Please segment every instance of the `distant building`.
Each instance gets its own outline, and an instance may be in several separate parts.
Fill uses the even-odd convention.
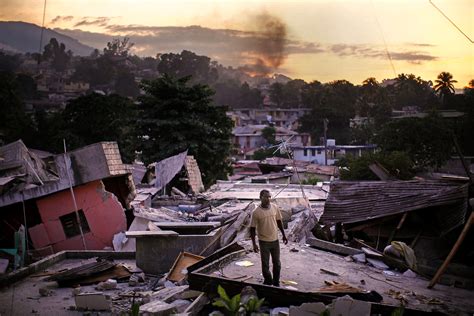
[[[229,117],[238,117],[238,121],[235,121],[236,125],[234,126],[255,125],[264,125],[271,124],[278,127],[283,127],[294,130],[298,127],[298,119],[310,112],[310,108],[267,108],[263,109],[247,108],[243,108],[227,112]]]
[[[266,145],[267,142],[262,135],[262,132],[264,128],[268,127],[268,125],[249,125],[245,126],[239,126],[234,128],[232,132],[234,138],[234,142],[235,146],[241,150],[244,154]],[[275,135],[275,140],[279,142],[280,141],[285,141],[291,138],[290,142],[294,145],[305,146],[311,143],[311,136],[307,133],[298,133],[294,131],[281,127],[275,127],[276,132]]]
[[[339,159],[343,157],[350,156],[360,157],[363,153],[368,152],[375,152],[377,147],[376,145],[336,145],[334,140],[328,139],[327,154],[327,165],[332,165]],[[325,146],[292,146],[291,148],[293,152],[295,160],[307,161],[318,164],[323,165],[325,164]]]

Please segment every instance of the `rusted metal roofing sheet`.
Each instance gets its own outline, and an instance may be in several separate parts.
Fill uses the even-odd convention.
[[[463,224],[467,207],[468,185],[446,181],[424,180],[412,180],[408,181],[367,181],[363,182],[345,181],[331,182],[330,191],[321,220],[324,224],[345,223],[355,223],[383,217],[417,210],[435,206],[448,206],[453,209],[452,216],[448,215],[451,224]]]

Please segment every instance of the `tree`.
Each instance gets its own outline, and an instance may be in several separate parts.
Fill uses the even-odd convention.
[[[407,74],[402,73],[395,79],[396,83],[388,87],[387,88],[389,94],[392,95],[393,101],[393,107],[400,110],[404,107],[411,106],[416,106],[424,110],[430,110],[437,107],[437,101],[431,86],[432,85],[431,81],[426,81],[419,77],[417,77],[413,74]]]
[[[375,78],[371,77],[363,81],[362,85],[359,90],[359,96],[356,102],[356,112],[362,117],[367,117],[367,125],[373,125],[374,131],[384,124],[389,121],[391,117],[392,107],[391,101],[386,90],[382,87],[380,85]]]
[[[210,84],[213,83],[218,79],[218,74],[215,63],[211,63],[211,59],[206,56],[200,56],[190,51],[184,50],[179,54],[169,53],[160,55],[160,60],[157,68],[159,72],[177,78],[181,78],[191,76],[190,83]]]
[[[16,79],[20,96],[24,99],[33,99],[37,98],[38,94],[37,89],[37,85],[35,81],[31,76],[24,74],[17,74]]]
[[[338,80],[323,85],[323,88],[321,93],[320,102],[313,105],[310,113],[300,118],[301,125],[300,132],[307,132],[311,134],[313,140],[317,140],[324,135],[323,119],[329,119],[327,137],[336,139],[337,143],[348,143],[351,137],[350,120],[355,114],[355,105],[357,97],[357,88],[351,83],[345,80]]]
[[[0,71],[15,72],[20,65],[20,54],[17,54],[13,55],[7,54],[2,51],[0,51]]]
[[[467,87],[465,88],[470,89],[474,89],[474,79],[471,79],[469,82]]]
[[[270,99],[277,107],[290,108],[296,108],[300,106],[302,101],[302,92],[303,88],[307,85],[306,82],[300,79],[294,79],[296,80],[291,80],[284,84],[279,82],[276,82],[271,85],[269,93]]]
[[[376,137],[376,142],[383,152],[401,151],[406,152],[417,168],[423,169],[429,167],[440,167],[450,158],[452,147],[451,131],[441,117],[432,114],[424,118],[406,118],[393,121],[387,124],[381,129]]]
[[[273,102],[276,106],[278,108],[282,107],[284,103],[285,99],[284,92],[284,84],[277,82],[275,82],[270,86],[269,95],[271,102]]]
[[[453,77],[451,73],[447,72],[441,72],[438,76],[434,83],[436,83],[434,87],[435,92],[438,93],[441,100],[442,104],[446,106],[449,103],[451,95],[452,95],[456,92],[455,91],[453,83],[457,83],[457,81],[452,79],[454,78]]]
[[[115,89],[116,93],[122,96],[127,97],[134,97],[138,96],[139,92],[139,88],[135,80],[135,76],[131,73],[127,71],[122,71],[117,74],[117,77],[115,83]]]
[[[73,76],[73,79],[87,82],[93,86],[113,83],[115,79],[116,91],[127,96],[132,96],[136,94],[138,89],[135,83],[132,83],[133,76],[123,63],[125,61],[129,58],[129,53],[134,44],[129,42],[129,38],[125,37],[124,39],[114,38],[110,43],[109,41],[103,50],[103,54],[99,54],[98,49],[91,53],[91,58],[81,58],[76,66],[76,70]],[[126,87],[129,83],[132,87]]]
[[[18,85],[18,83],[14,74],[9,72],[0,72],[0,144],[6,144],[21,139],[27,144],[30,143],[34,131],[32,127],[33,125],[30,117],[24,112],[24,104],[20,96]]]
[[[264,146],[254,152],[253,159],[256,160],[262,160],[269,157],[286,157],[288,156],[279,152],[281,151],[276,151],[278,142],[277,143],[275,135],[277,130],[272,126],[268,126],[261,130],[261,136],[265,139],[266,143]]]
[[[370,169],[369,166],[377,162],[379,163],[390,172],[390,174],[401,180],[409,180],[414,176],[415,172],[413,163],[406,152],[393,151],[395,152],[364,153],[361,157],[349,157],[339,160],[337,164],[340,168],[340,176],[341,180],[349,180],[353,181],[368,180],[380,180]]]
[[[232,120],[225,115],[226,108],[214,106],[211,102],[213,91],[206,85],[189,85],[190,77],[176,79],[166,74],[159,78],[151,81],[143,81],[142,88],[146,94],[138,98],[140,102],[138,126],[137,130],[140,134],[140,148],[143,161],[147,164],[161,160],[186,150],[196,158],[203,176],[204,183],[207,187],[218,179],[225,179],[232,170],[228,159],[232,148],[231,140]]]
[[[44,47],[44,51],[42,56],[43,60],[50,60],[53,68],[57,71],[64,71],[67,67],[72,56],[72,51],[66,51],[66,47],[64,43],[59,44],[56,38],[51,38],[49,43]]]
[[[69,102],[62,114],[63,125],[61,131],[62,137],[66,138],[68,145],[71,149],[81,147],[93,143],[103,141],[117,141],[121,152],[122,158],[125,162],[132,162],[134,158],[134,144],[133,133],[135,125],[136,112],[134,103],[128,99],[115,94],[107,96],[94,93],[89,95],[77,98]]]
[[[465,114],[464,114],[461,126],[460,135],[460,142],[463,152],[463,154],[472,156],[474,153],[474,97],[474,79],[469,82],[467,87],[464,88],[464,106],[463,110]]]
[[[306,107],[313,108],[317,106],[321,103],[321,100],[323,92],[323,85],[318,81],[314,81],[302,87],[301,92],[301,98],[302,104]]]
[[[111,42],[108,42],[106,46],[103,50],[103,55],[108,57],[115,56],[127,57],[129,54],[130,50],[134,45],[134,43],[131,43],[129,38],[128,37],[124,37],[123,39],[118,38],[114,38]]]
[[[215,88],[214,103],[218,105],[224,105],[228,106],[232,108],[254,108],[261,107],[263,99],[260,90],[255,88],[251,88],[246,81],[242,85],[236,80],[226,80],[224,81],[219,81],[213,85],[213,90]]]
[[[457,83],[457,81],[452,79],[454,78],[453,77],[451,73],[447,72],[441,72],[438,76],[435,82],[434,90],[442,96],[445,95],[453,94],[455,91],[453,83]]]

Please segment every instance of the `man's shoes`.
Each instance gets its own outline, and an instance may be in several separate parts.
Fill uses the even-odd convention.
[[[273,286],[278,287],[280,287],[280,283],[274,283]]]

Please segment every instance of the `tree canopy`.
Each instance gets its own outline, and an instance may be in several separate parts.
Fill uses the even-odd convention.
[[[120,149],[123,161],[128,162],[132,162],[134,158],[134,144],[133,133],[136,114],[135,105],[128,99],[115,94],[107,96],[94,93],[89,95],[80,97],[70,101],[61,115],[63,125],[61,129],[61,136],[65,137],[69,147],[73,149],[97,142],[104,141],[117,141]]]
[[[300,119],[301,125],[300,131],[310,133],[313,139],[316,140],[323,136],[324,132],[323,120],[327,118],[329,122],[327,134],[327,138],[335,138],[340,143],[349,143],[351,134],[350,127],[350,120],[355,114],[355,104],[357,96],[357,88],[352,84],[345,80],[339,80],[323,85],[320,98],[316,100],[318,102],[311,107],[311,112]]]
[[[401,151],[406,152],[417,168],[436,167],[441,167],[449,158],[452,151],[452,142],[451,131],[441,117],[432,114],[424,118],[405,118],[392,121],[387,124],[381,129],[376,137],[376,141],[382,151],[386,152]]]
[[[137,130],[140,134],[140,144],[139,148],[142,154],[142,160],[147,164],[158,161],[181,152],[187,149],[190,155],[194,155],[199,165],[206,186],[210,185],[217,179],[225,179],[232,170],[228,159],[232,148],[231,140],[232,120],[226,116],[224,107],[216,107],[211,103],[213,92],[208,86],[199,84],[191,85],[188,77],[176,79],[166,74],[159,78],[151,81],[144,81],[141,88],[147,93],[140,97],[139,117]]]
[[[160,61],[159,61],[157,69],[162,74],[166,74],[177,78],[181,78],[191,76],[189,80],[193,83],[210,84],[215,82],[219,76],[215,65],[212,63],[210,58],[206,56],[201,56],[187,50],[183,50],[180,54],[170,53],[163,54],[159,56]]]
[[[64,71],[68,65],[70,61],[72,54],[70,50],[66,52],[66,47],[64,43],[59,43],[56,38],[51,38],[49,43],[44,47],[44,51],[42,57],[42,59],[46,60],[50,60],[53,68],[57,71]]]
[[[30,117],[25,113],[24,104],[21,98],[21,94],[17,78],[13,73],[0,71],[0,144],[4,144],[15,141],[21,138],[26,142],[32,139],[33,125]]]

